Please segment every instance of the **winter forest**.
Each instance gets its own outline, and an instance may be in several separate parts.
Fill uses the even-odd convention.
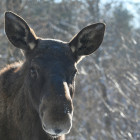
[[[104,39],[102,44],[98,50],[93,54],[82,60],[78,66],[79,71],[76,80],[76,88],[74,100],[74,109],[73,128],[66,138],[68,140],[140,140],[140,15],[140,0],[0,0],[0,69],[9,64],[16,61],[20,61],[24,59],[23,54],[10,43],[6,37],[4,30],[4,12],[9,10],[14,12],[23,17],[35,31],[37,35],[41,37],[59,39],[64,41],[68,41],[84,27],[92,23],[103,22],[106,24],[106,30]]]

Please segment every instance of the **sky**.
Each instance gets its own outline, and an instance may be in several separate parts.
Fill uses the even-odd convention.
[[[111,2],[123,2],[124,3],[124,7],[126,7],[134,16],[132,23],[134,22],[136,26],[136,27],[140,27],[140,16],[136,10],[135,6],[138,5],[139,5],[140,8],[140,0],[100,0],[101,2],[101,3],[105,4],[105,3],[113,1]],[[62,0],[55,0],[56,2],[60,2]]]
[[[134,17],[132,23],[135,23],[136,28],[139,27],[140,27],[140,16],[137,11],[136,6],[138,6],[138,4],[140,9],[140,0],[99,0],[104,4],[111,1],[118,2],[123,2],[124,6],[125,7],[126,7],[129,12],[130,10],[130,13],[132,13]]]
[[[140,16],[137,11],[135,7],[131,4],[127,3],[129,4],[126,4],[126,8],[131,11],[131,12],[134,16],[134,22],[135,22],[137,27],[140,27]],[[140,0],[131,0],[131,2],[133,2],[137,5],[138,3],[140,8]]]

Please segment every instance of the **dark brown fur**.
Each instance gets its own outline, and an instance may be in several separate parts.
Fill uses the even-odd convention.
[[[104,24],[100,23],[94,24],[89,26],[85,28],[69,42],[67,43],[61,41],[48,39],[43,39],[36,37],[32,30],[23,19],[11,12],[7,12],[5,16],[5,30],[8,38],[15,47],[23,49],[26,59],[24,62],[16,63],[7,66],[0,71],[0,140],[65,140],[65,134],[69,132],[71,128],[71,121],[70,117],[73,112],[73,105],[72,100],[74,92],[74,79],[76,71],[76,65],[82,56],[88,55],[95,51],[100,45],[103,39],[104,32],[105,28]]]

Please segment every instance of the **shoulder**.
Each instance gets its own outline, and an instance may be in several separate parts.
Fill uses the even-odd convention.
[[[23,63],[24,62],[22,62],[17,62],[10,64],[6,66],[0,70],[0,76],[7,73],[7,74],[12,72],[16,71],[17,68],[18,70],[19,66],[20,68]]]
[[[1,70],[0,73],[0,89],[4,92],[9,93],[11,89],[11,86],[13,86],[15,81],[17,78],[17,76],[15,75],[17,75],[19,70],[22,65],[22,63],[18,63],[20,62],[16,63],[15,63],[8,65]]]

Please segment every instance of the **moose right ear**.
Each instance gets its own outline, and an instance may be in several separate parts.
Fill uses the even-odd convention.
[[[90,55],[91,54],[98,49],[101,44],[103,40],[105,29],[105,24],[103,23],[95,23],[97,24],[93,24],[86,27],[81,30],[78,34],[73,37],[73,38],[69,43],[69,45],[73,54],[75,57],[77,62],[79,62],[80,58],[82,58],[82,56]]]
[[[5,31],[8,38],[11,43],[16,47],[22,49],[26,51],[33,50],[35,47],[37,42],[37,38],[34,32],[23,19],[19,16],[11,12],[6,12],[5,15]]]

